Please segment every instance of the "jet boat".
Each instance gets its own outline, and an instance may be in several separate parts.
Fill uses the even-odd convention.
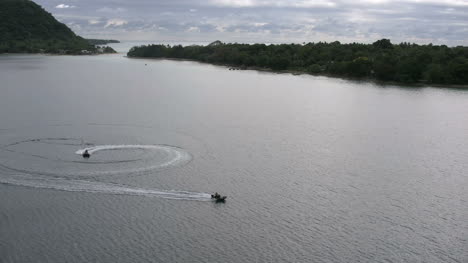
[[[213,195],[212,193],[211,198],[215,200],[214,201],[218,203],[219,202],[225,202],[225,201],[227,197],[228,196],[222,196],[217,193],[214,194]]]
[[[88,150],[85,150],[82,155],[82,157],[88,159],[86,158],[90,158],[90,154],[89,154]]]

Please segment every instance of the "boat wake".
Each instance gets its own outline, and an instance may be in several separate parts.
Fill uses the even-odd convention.
[[[191,154],[179,147],[167,145],[140,145],[136,144],[114,145],[98,145],[79,143],[80,139],[70,138],[40,138],[36,139],[26,140],[11,143],[0,148],[3,152],[8,152],[9,156],[0,165],[5,168],[21,173],[40,175],[66,177],[88,177],[138,174],[158,171],[181,166],[188,163],[192,160]],[[93,156],[89,159],[84,159],[80,156],[87,150]],[[87,145],[88,147],[76,150],[75,146]]]
[[[63,191],[96,193],[118,195],[127,195],[138,196],[155,197],[167,199],[180,200],[203,201],[211,201],[211,195],[207,193],[192,192],[186,191],[150,189],[141,188],[109,183],[99,182],[95,181],[77,180],[61,178],[34,177],[27,175],[16,175],[5,175],[0,177],[0,183],[3,184],[28,187],[50,189]]]
[[[187,162],[191,160],[190,154],[177,147],[166,145],[99,145],[77,150],[74,154],[81,155],[87,150],[89,154],[94,154],[102,151],[125,150],[150,150],[164,152],[166,155],[166,161],[135,170],[134,172],[139,171],[162,169],[171,166],[176,166],[183,163]],[[122,160],[121,162],[127,162],[136,161],[138,160]]]
[[[143,188],[104,182],[96,180],[96,176],[137,175],[143,172],[154,172],[183,165],[189,162],[192,158],[189,153],[178,147],[167,145],[141,145],[137,144],[113,145],[102,145],[84,144],[81,139],[67,138],[38,138],[40,139],[25,140],[11,143],[0,148],[6,154],[0,165],[0,184],[74,192],[80,192],[153,197],[178,200],[210,201],[211,195],[207,193],[201,193],[186,191],[167,190]],[[86,149],[91,155],[90,160],[84,160],[81,156]],[[87,148],[76,150],[81,145]],[[43,148],[47,145],[54,148]]]

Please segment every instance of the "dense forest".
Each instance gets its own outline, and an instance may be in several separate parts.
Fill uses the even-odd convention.
[[[85,39],[87,40],[89,44],[94,45],[103,45],[111,43],[120,43],[120,41],[116,40],[99,39]]]
[[[100,53],[104,52],[104,48],[99,49],[93,45],[89,44],[88,41],[77,35],[65,25],[57,21],[50,13],[46,12],[43,8],[31,1],[27,0],[0,0],[0,53],[49,53],[72,54],[81,54]]]
[[[387,39],[382,39],[370,44],[361,44],[357,43],[343,44],[337,41],[330,43],[320,42],[316,43],[267,45],[263,44],[227,44],[217,41],[205,46],[183,46],[153,45],[133,47],[128,53],[128,57],[167,58],[188,59],[203,62],[226,65],[242,68],[270,69],[276,71],[287,71],[338,76],[343,77],[377,79],[375,80],[408,83],[454,84],[461,85],[468,85],[468,47],[448,47],[444,45],[420,45],[407,43],[393,44]]]

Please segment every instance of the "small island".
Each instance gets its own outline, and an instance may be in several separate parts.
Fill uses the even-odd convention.
[[[112,53],[117,53],[111,47],[101,47],[89,42],[85,39],[77,35],[69,28],[64,24],[59,22],[49,13],[40,6],[33,2],[28,0],[1,0],[0,5],[0,53],[38,53],[57,54],[82,55]]]
[[[232,69],[247,69],[270,70],[280,72],[291,72],[298,75],[303,73],[351,78],[366,79],[389,82],[412,84],[423,84],[468,85],[468,47],[450,47],[443,45],[421,45],[408,43],[392,44],[389,39],[382,39],[370,44],[363,44],[357,43],[343,44],[337,41],[329,43],[325,42],[296,44],[252,44],[224,43],[216,41],[206,46],[195,45],[189,46],[150,45],[133,47],[128,53],[128,57],[139,58],[160,58],[183,59],[228,66]]]

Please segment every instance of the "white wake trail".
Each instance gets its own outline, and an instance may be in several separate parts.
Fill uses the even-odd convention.
[[[65,176],[65,171],[56,173],[43,172],[39,171],[30,171],[23,169],[17,169],[0,164],[0,184],[4,184],[36,188],[50,189],[73,192],[82,192],[121,195],[128,195],[152,197],[183,200],[206,201],[211,201],[211,195],[207,193],[203,193],[184,191],[154,189],[137,187],[97,181],[91,181],[79,179],[75,179]],[[73,171],[70,175],[83,177],[89,175],[95,176],[104,175],[133,174],[137,172],[154,171],[184,164],[190,161],[192,157],[189,153],[182,149],[177,147],[166,145],[146,145],[130,144],[128,145],[99,145],[77,150],[75,154],[82,155],[86,150],[92,155],[102,151],[125,150],[147,150],[159,155],[154,156],[150,155],[137,166],[130,169],[123,167],[115,170],[95,171],[83,170],[85,171]],[[105,164],[112,168],[115,165],[105,161],[100,162],[86,162],[88,170],[93,165]],[[61,160],[52,160],[54,166],[59,161],[65,165],[64,168],[69,167],[68,162]],[[54,138],[45,140],[38,139],[26,141],[47,143]],[[66,139],[58,138],[57,140],[66,141],[71,139]],[[14,145],[20,144],[25,142],[19,142]],[[157,158],[163,159],[158,161]]]
[[[81,155],[87,150],[91,155],[101,151],[123,150],[128,149],[137,149],[159,151],[163,151],[167,156],[165,162],[155,164],[132,170],[132,172],[140,172],[152,170],[157,170],[164,169],[171,166],[175,166],[187,163],[192,159],[192,156],[187,152],[177,147],[166,145],[96,145],[98,146],[89,147],[77,150],[74,154]],[[120,173],[117,171],[112,171],[112,173]]]
[[[162,150],[168,152],[177,152],[176,147],[169,146],[163,145],[96,145],[98,146],[89,147],[82,149],[77,150],[75,153],[79,155],[82,155],[86,149],[91,154],[101,151],[111,150],[132,149],[145,149],[158,150]]]
[[[50,189],[73,192],[82,192],[97,193],[119,195],[128,195],[152,197],[181,200],[204,201],[211,201],[211,195],[207,193],[171,190],[148,189],[121,185],[109,183],[59,178],[51,178],[26,175],[2,175],[0,178],[0,183],[19,186]]]

